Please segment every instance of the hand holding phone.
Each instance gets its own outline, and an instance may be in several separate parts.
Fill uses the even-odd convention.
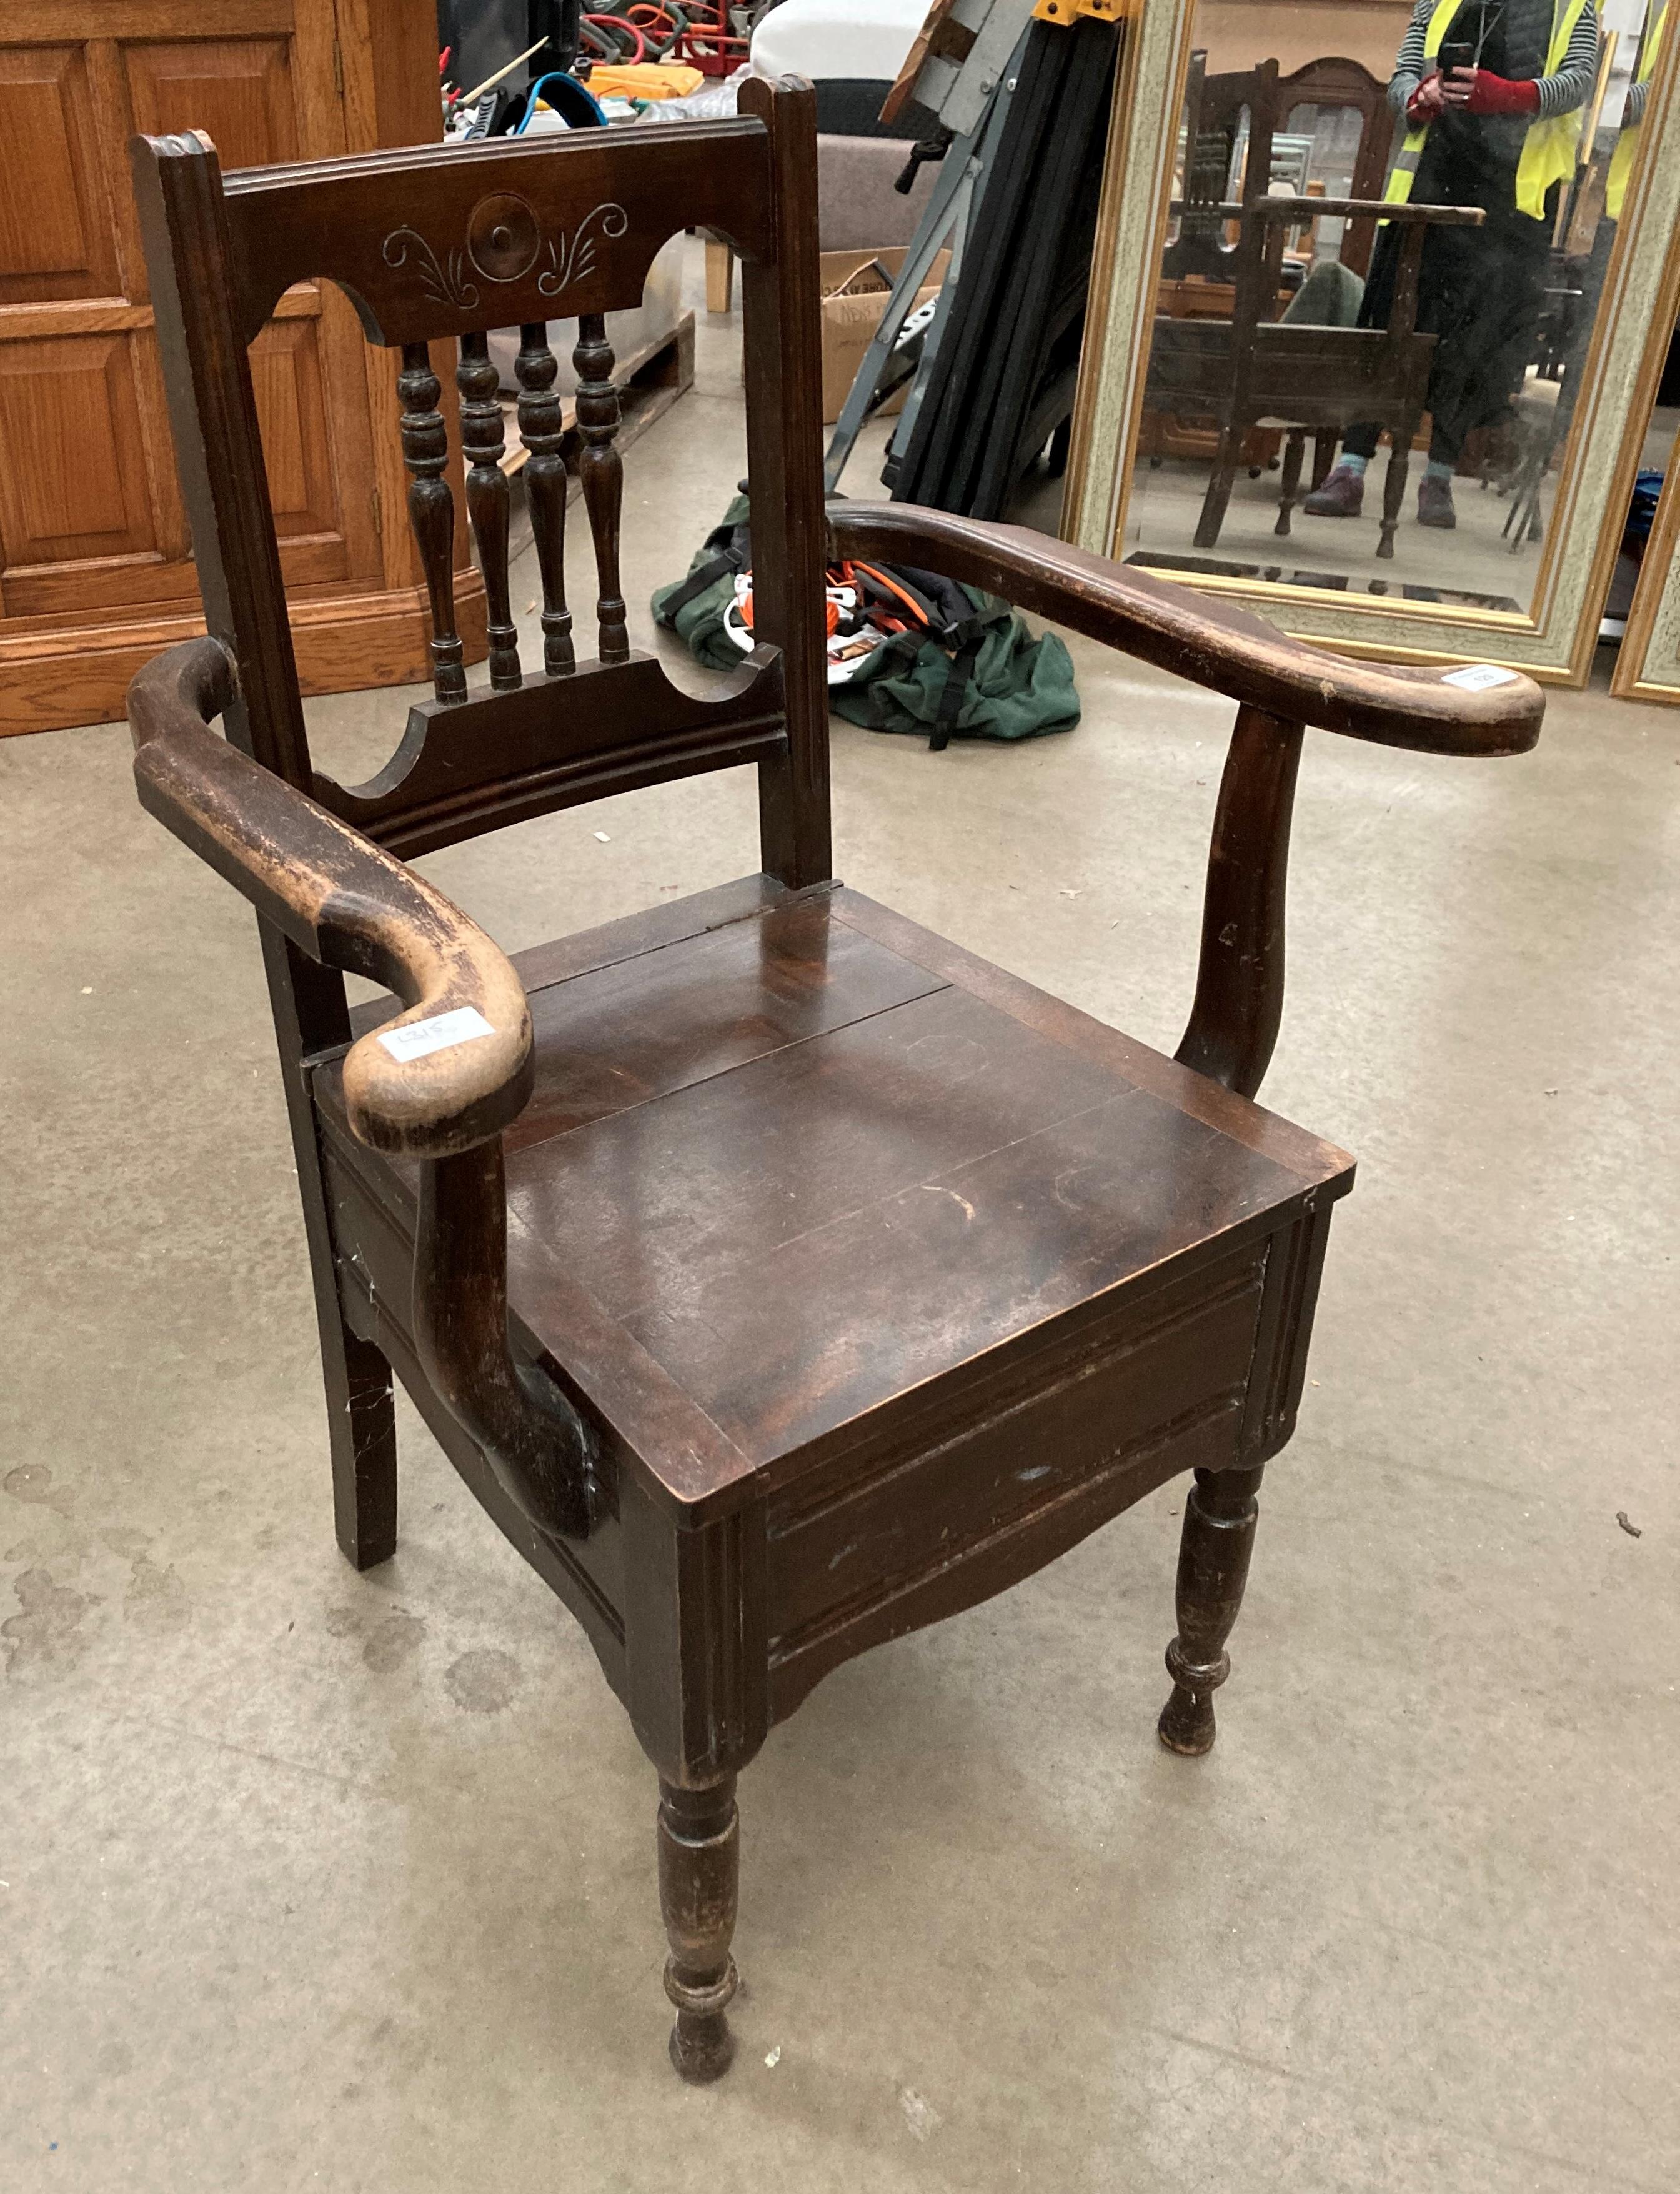
[[[1437,71],[1425,78],[1407,104],[1408,120],[1415,124],[1425,123],[1442,112],[1446,104],[1444,80]]]

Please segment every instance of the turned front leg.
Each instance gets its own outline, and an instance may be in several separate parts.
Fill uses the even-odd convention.
[[[1159,1720],[1159,1733],[1163,1744],[1178,1753],[1196,1756],[1211,1749],[1217,1732],[1212,1694],[1229,1675],[1230,1660],[1224,1648],[1241,1607],[1254,1537],[1262,1467],[1213,1471],[1197,1469],[1186,1501],[1177,1581],[1178,1633],[1167,1651],[1166,1664],[1175,1686]]]
[[[665,1989],[677,2013],[668,2047],[673,2064],[683,2078],[697,2083],[714,2080],[728,2070],[735,2047],[725,2010],[738,1986],[730,1946],[737,1912],[739,1847],[734,1776],[698,1791],[677,1789],[662,1780],[657,1824],[659,1878],[662,1910],[671,1951],[665,1970]]]

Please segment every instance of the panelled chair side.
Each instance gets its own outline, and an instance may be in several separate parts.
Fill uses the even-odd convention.
[[[317,1295],[339,1544],[358,1569],[389,1557],[397,1533],[393,1370],[481,1504],[582,1625],[658,1776],[657,1859],[678,2071],[703,2080],[730,2061],[739,1772],[820,1677],[849,1656],[1002,1591],[1176,1474],[1191,1470],[1161,1737],[1179,1752],[1206,1751],[1253,1539],[1261,1469],[1293,1430],[1331,1205],[1352,1181],[1345,1156],[1253,1106],[1282,1005],[1286,841],[1304,726],[1440,754],[1511,755],[1537,737],[1541,697],[1526,679],[1467,692],[1436,669],[1348,663],[1293,644],[1258,620],[1031,534],[897,505],[823,505],[812,95],[806,85],[752,83],[734,121],[383,154],[223,175],[205,137],[136,139],[134,165],[209,633],[154,662],[129,698],[141,802],[255,905],[274,1011]],[[1195,1002],[1176,1060],[1164,1058],[837,884],[830,859],[823,571],[830,553],[892,556],[940,570],[1232,696],[1240,705],[1215,820]],[[336,281],[393,362],[413,520],[430,590],[435,687],[375,778],[345,787],[311,764],[259,443],[247,349],[284,290]],[[631,646],[617,565],[622,480],[605,313],[635,304],[656,249],[689,225],[725,236],[743,265],[757,648],[719,692],[696,699]],[[761,869],[742,882],[510,958],[406,863],[412,855],[616,791],[748,763],[758,771]],[[509,502],[488,328],[520,326],[519,417],[542,589],[542,664],[523,667],[509,604]],[[467,686],[450,598],[454,527],[442,386],[455,372],[467,503],[490,606],[488,683]],[[593,658],[581,648],[566,592],[566,464],[550,326],[576,321],[578,467],[596,575]],[[395,995],[352,1013],[347,971]]]

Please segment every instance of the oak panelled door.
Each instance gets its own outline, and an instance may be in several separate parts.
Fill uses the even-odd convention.
[[[435,31],[426,0],[0,0],[0,732],[38,729],[118,716],[129,679],[162,646],[203,629],[186,518],[180,499],[125,146],[132,134],[205,130],[228,169],[437,139]],[[384,377],[373,379],[352,307],[336,290],[302,282],[287,291],[251,353],[255,390],[303,685],[315,692],[425,676],[427,631],[399,463],[388,454],[393,399]],[[467,568],[458,588],[470,660],[483,654],[483,593]]]

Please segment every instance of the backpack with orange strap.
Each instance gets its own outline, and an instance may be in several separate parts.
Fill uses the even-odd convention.
[[[1052,632],[1035,638],[1015,611],[999,600],[927,571],[857,560],[829,566],[826,575],[829,699],[834,711],[869,729],[927,734],[931,750],[942,750],[954,736],[1012,740],[1074,727],[1081,713],[1067,649]],[[731,668],[754,646],[749,506],[743,491],[694,559],[688,577],[656,592],[651,605],[656,622],[678,633],[698,659],[714,668]]]

